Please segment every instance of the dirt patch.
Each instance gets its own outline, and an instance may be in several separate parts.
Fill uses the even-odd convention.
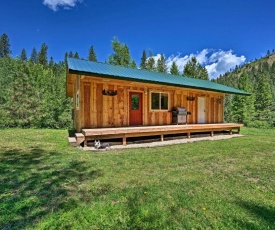
[[[250,182],[257,183],[259,180],[259,178],[247,178],[246,180]]]

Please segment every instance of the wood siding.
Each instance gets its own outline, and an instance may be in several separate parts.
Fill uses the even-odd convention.
[[[184,107],[192,113],[187,118],[188,124],[197,124],[198,120],[198,97],[206,97],[206,123],[223,123],[224,119],[223,113],[224,111],[224,94],[207,91],[184,88],[128,81],[102,78],[99,77],[83,76],[78,75],[73,78],[74,82],[74,127],[79,133],[82,128],[128,127],[129,125],[129,98],[130,92],[138,92],[142,93],[143,108],[142,119],[144,126],[157,125],[170,125],[172,122],[172,116],[171,111],[173,107]],[[151,92],[159,92],[168,93],[169,97],[168,107],[168,111],[151,110]],[[102,94],[102,90],[117,90],[117,96],[107,96]],[[79,109],[77,109],[75,101],[77,92],[79,92],[80,104]],[[193,101],[187,100],[187,97],[195,97]]]

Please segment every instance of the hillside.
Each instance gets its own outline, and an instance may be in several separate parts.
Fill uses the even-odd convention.
[[[272,81],[273,85],[275,85],[275,54],[271,54],[273,55],[266,56],[260,59],[256,59],[255,61],[248,63],[240,67],[236,67],[233,71],[227,72],[223,75],[216,79],[216,82],[230,86],[233,86],[238,87],[238,80],[241,74],[245,72],[253,79],[255,76],[263,73],[268,74],[270,78]]]
[[[260,59],[246,64],[240,67],[236,67],[233,71],[226,73],[214,81],[232,87],[238,88],[252,93],[252,96],[245,99],[239,96],[235,96],[227,95],[225,103],[225,120],[228,122],[239,122],[254,126],[268,126],[268,124],[274,126],[275,120],[275,54],[271,54]],[[251,105],[249,110],[245,107],[248,102]],[[247,117],[249,113],[250,118]]]

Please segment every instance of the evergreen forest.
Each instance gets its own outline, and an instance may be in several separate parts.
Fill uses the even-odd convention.
[[[226,73],[215,80],[218,83],[243,90],[251,93],[251,96],[226,95],[225,102],[225,122],[232,122],[243,123],[247,126],[254,127],[275,127],[275,54],[273,49],[273,52],[267,51],[267,55],[258,60],[255,60],[240,67],[236,66],[234,70]]]
[[[66,63],[67,57],[80,58],[78,52],[74,53],[71,51],[64,53],[64,61],[55,62],[53,57],[48,58],[48,46],[44,42],[38,50],[34,47],[30,55],[28,56],[24,47],[19,57],[12,57],[11,45],[7,34],[2,34],[0,40],[0,128],[18,127],[23,128],[72,128],[72,122],[71,114],[72,104],[72,99],[66,97]],[[213,81],[232,87],[238,88],[251,93],[251,97],[232,95],[227,95],[225,101],[225,121],[243,123],[248,126],[261,127],[273,127],[275,124],[275,56],[274,52],[268,52],[265,58],[246,64],[241,67],[237,67],[233,70]],[[107,63],[133,68],[147,69],[148,70],[181,75],[176,63],[173,63],[169,72],[166,63],[165,57],[162,53],[160,57],[156,62],[151,51],[142,50],[139,68],[131,56],[129,48],[126,44],[120,42],[115,36],[112,42],[113,53],[107,57]],[[185,66],[182,75],[207,80],[209,80],[207,70],[197,62],[196,58],[192,58]],[[93,61],[98,61],[94,46],[87,47],[87,57],[83,58]]]

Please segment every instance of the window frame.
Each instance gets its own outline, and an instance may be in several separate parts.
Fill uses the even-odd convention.
[[[169,111],[170,100],[169,102],[170,94],[168,92],[156,91],[150,91],[150,110],[153,111],[158,111],[162,112],[165,111]],[[157,109],[153,109],[152,106],[152,96],[153,92],[155,94],[159,94],[159,108]],[[167,96],[167,109],[161,109],[162,105],[161,102],[161,98],[162,94],[168,95]]]

